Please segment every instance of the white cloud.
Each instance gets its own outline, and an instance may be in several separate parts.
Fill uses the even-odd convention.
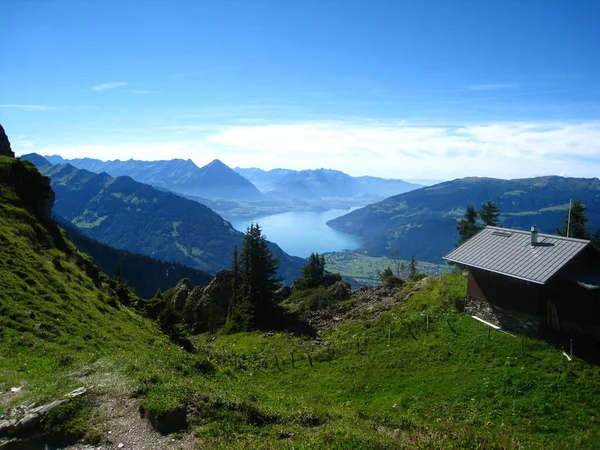
[[[467,125],[455,127],[441,126],[418,126],[400,122],[366,120],[362,121],[322,121],[280,124],[255,124],[212,128],[205,123],[182,127],[163,127],[140,138],[150,143],[139,143],[106,145],[54,146],[34,150],[43,154],[59,154],[65,157],[88,157],[104,159],[151,159],[191,158],[199,165],[204,165],[217,157],[230,166],[303,169],[328,168],[341,170],[352,175],[371,175],[392,178],[418,178],[451,179],[468,176],[486,176],[504,178],[514,178],[553,174],[562,174],[570,176],[595,177],[600,173],[600,122],[574,123],[507,123]],[[185,140],[176,140],[182,136],[178,131],[185,131]]]
[[[18,104],[0,104],[0,109],[16,109],[34,111],[45,111],[50,109],[50,107],[43,105]]]
[[[101,91],[118,88],[121,87],[126,86],[128,83],[121,81],[117,82],[114,82],[106,83],[94,86],[93,87],[92,89],[96,91]]]
[[[386,124],[362,124],[337,122],[321,122],[290,125],[245,126],[233,127],[209,137],[208,141],[223,148],[245,150],[246,154],[235,154],[241,166],[259,165],[259,160],[265,168],[283,167],[300,168],[338,168],[355,175],[369,174],[389,177],[422,178],[426,177],[448,179],[467,176],[488,176],[509,178],[561,173],[567,171],[576,176],[596,176],[600,171],[600,124],[554,124],[514,123],[452,127],[426,127]]]

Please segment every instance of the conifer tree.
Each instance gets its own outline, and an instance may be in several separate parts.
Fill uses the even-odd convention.
[[[480,217],[484,224],[484,226],[497,226],[497,220],[500,214],[499,213],[500,209],[498,205],[493,202],[489,201],[481,204],[481,208],[478,212],[479,217]]]
[[[311,253],[307,265],[304,266],[301,271],[307,287],[310,288],[318,286],[322,282],[325,275],[325,265],[326,263],[324,255],[320,255],[317,253]]]
[[[273,256],[258,224],[253,223],[248,226],[239,255],[235,248],[232,267],[233,277],[233,286],[226,326],[227,331],[233,332],[238,331],[246,331],[256,327],[261,328],[269,327],[274,316],[275,308],[273,300],[273,293],[281,286],[281,279],[277,277],[278,262]]]
[[[560,235],[574,238],[585,239],[590,239],[590,236],[586,228],[587,218],[587,210],[582,200],[574,200],[571,206],[570,219],[569,221],[569,212],[567,212],[562,230],[557,230]]]
[[[460,220],[457,229],[459,233],[459,240],[457,244],[458,245],[462,244],[465,241],[476,234],[481,228],[476,223],[477,217],[477,213],[475,210],[473,205],[469,205],[467,208],[463,219]]]

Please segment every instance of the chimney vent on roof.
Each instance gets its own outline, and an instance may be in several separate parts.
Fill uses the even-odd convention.
[[[538,241],[538,229],[537,225],[532,225],[531,230],[531,246],[533,246],[537,245]]]

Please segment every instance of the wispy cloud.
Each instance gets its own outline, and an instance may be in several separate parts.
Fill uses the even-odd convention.
[[[51,109],[49,106],[43,105],[20,104],[0,104],[0,108],[3,109],[15,109],[33,111],[45,111]]]
[[[519,88],[519,85],[510,83],[493,83],[491,84],[477,84],[468,86],[468,90],[479,91],[497,90],[510,89],[515,89]]]
[[[96,91],[101,91],[118,88],[121,87],[126,86],[128,83],[121,81],[117,81],[119,82],[114,82],[106,83],[94,86],[93,87],[92,89]]]
[[[341,170],[352,175],[371,175],[389,178],[418,178],[451,179],[468,176],[487,176],[501,178],[518,178],[552,174],[569,176],[594,177],[600,172],[600,122],[575,123],[559,122],[507,122],[450,126],[438,126],[408,123],[397,120],[355,120],[322,120],[281,123],[258,123],[222,126],[209,130],[206,122],[185,126],[168,126],[152,128],[128,143],[123,142],[122,134],[110,145],[101,144],[72,147],[58,144],[53,148],[35,149],[40,154],[60,153],[63,157],[94,157],[102,159],[164,159],[165,153],[174,158],[192,159],[201,167],[217,157],[230,166],[271,168],[312,169],[321,167]]]

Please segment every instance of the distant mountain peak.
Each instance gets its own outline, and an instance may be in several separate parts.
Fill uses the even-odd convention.
[[[206,167],[225,167],[229,169],[229,166],[228,166],[218,159],[216,159],[214,160],[205,166]]]

